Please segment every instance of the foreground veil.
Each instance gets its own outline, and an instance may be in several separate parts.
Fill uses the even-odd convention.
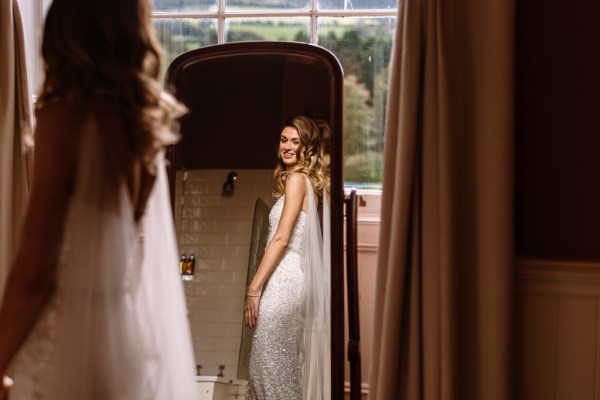
[[[169,400],[195,399],[193,356],[182,285],[176,266],[178,257],[168,191],[168,186],[162,153],[157,158],[157,175],[144,215],[139,224],[134,222],[132,206],[125,185],[121,183],[117,196],[107,180],[115,163],[106,150],[110,145],[99,137],[99,130],[93,118],[89,118],[88,128],[82,142],[76,186],[66,227],[65,245],[57,295],[56,343],[53,382],[47,398],[66,400]]]
[[[323,227],[322,232],[319,220],[319,215],[311,183],[307,177],[306,181],[309,195],[308,210],[304,231],[304,247],[302,255],[302,266],[304,274],[305,301],[301,310],[302,330],[303,336],[301,346],[303,400],[329,400],[331,396],[331,362],[330,339],[330,211],[327,195],[323,195]]]

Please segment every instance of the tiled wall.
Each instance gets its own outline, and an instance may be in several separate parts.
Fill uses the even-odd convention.
[[[238,176],[232,197],[223,196],[221,192],[230,170],[214,170],[196,170],[177,173],[177,182],[175,216],[180,252],[188,254],[194,253],[196,260],[196,271],[193,280],[184,282],[195,354],[196,363],[202,365],[201,375],[218,375],[220,365],[225,365],[224,377],[236,378],[239,349],[242,329],[243,308],[251,233],[253,212],[256,201],[259,197],[272,206],[273,170],[235,170]]]

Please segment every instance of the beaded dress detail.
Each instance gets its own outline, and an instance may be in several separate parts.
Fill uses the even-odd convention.
[[[278,265],[270,277],[262,293],[257,324],[253,336],[250,360],[247,400],[302,400],[300,350],[300,341],[301,327],[300,308],[304,300],[304,274],[302,270],[301,255],[303,251],[303,237],[306,214],[301,211],[295,224],[287,247]],[[271,241],[279,224],[285,200],[282,195],[273,206],[269,215],[269,229],[268,242]]]

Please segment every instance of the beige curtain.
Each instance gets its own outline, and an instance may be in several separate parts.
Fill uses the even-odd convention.
[[[382,215],[377,283],[373,354],[370,379],[370,399],[480,400],[512,399],[513,237],[513,57],[514,5],[512,0],[400,0],[391,72],[385,150]]]
[[[25,151],[24,138],[31,133],[32,125],[31,99],[28,84],[25,58],[24,33],[17,0],[0,0],[0,59],[2,63],[0,70],[0,300],[2,295],[19,234],[19,226],[25,210],[29,184],[30,155]]]

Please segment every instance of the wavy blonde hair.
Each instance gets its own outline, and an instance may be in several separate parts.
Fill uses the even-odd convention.
[[[322,195],[324,190],[329,193],[330,179],[329,164],[325,150],[329,147],[326,142],[329,138],[329,129],[323,122],[321,125],[321,130],[314,120],[303,116],[295,116],[290,118],[284,123],[284,127],[291,127],[297,130],[301,144],[297,153],[298,157],[298,163],[288,170],[281,157],[281,154],[278,150],[278,162],[274,174],[275,189],[273,193],[274,197],[278,198],[284,195],[286,182],[288,176],[295,173],[305,174],[309,179],[314,190],[317,194]]]
[[[134,155],[143,162],[147,169],[152,172],[155,155],[167,145],[177,141],[175,119],[185,112],[185,108],[163,90],[158,80],[161,70],[161,48],[156,38],[151,19],[151,5],[149,0],[54,0],[48,12],[45,24],[42,48],[46,74],[36,107],[41,108],[47,103],[60,99],[75,102],[100,96],[112,102],[123,120]]]

